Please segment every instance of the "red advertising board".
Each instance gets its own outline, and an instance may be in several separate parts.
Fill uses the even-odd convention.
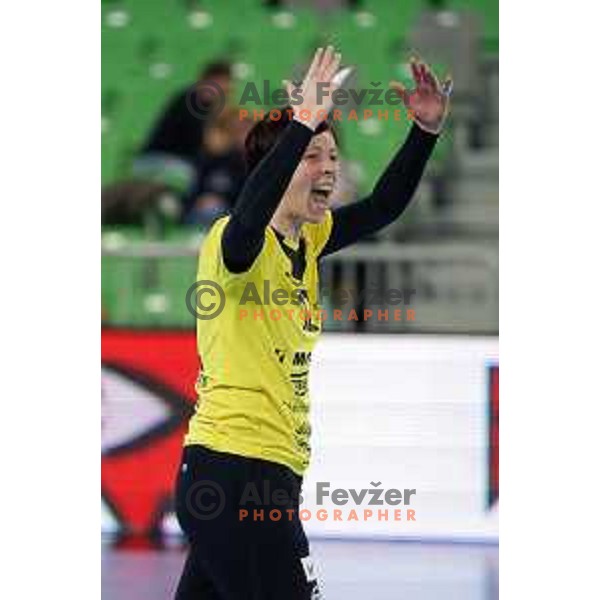
[[[122,533],[147,536],[158,532],[162,518],[172,507],[172,491],[187,421],[192,410],[195,399],[193,387],[198,367],[194,333],[189,331],[173,332],[105,329],[102,334],[102,498],[111,511]]]

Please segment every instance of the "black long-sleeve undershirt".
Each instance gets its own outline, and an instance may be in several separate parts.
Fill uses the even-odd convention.
[[[370,196],[358,202],[337,209],[332,212],[333,222],[331,234],[322,252],[321,257],[328,255],[354,243],[358,240],[368,236],[390,224],[404,212],[415,192],[436,142],[438,136],[424,131],[414,124],[404,143],[377,182]]]
[[[309,128],[296,121],[292,121],[276,143],[250,175],[246,182],[223,234],[222,247],[225,265],[231,272],[240,273],[248,270],[262,249],[265,230],[271,220],[313,134]],[[438,136],[425,132],[414,124],[405,142],[379,179],[370,196],[356,203],[332,211],[333,224],[330,237],[323,250],[321,257],[333,253],[390,224],[402,214],[415,192]]]
[[[240,273],[248,270],[261,251],[265,232],[312,137],[313,133],[311,129],[297,121],[291,121],[275,144],[248,177],[237,201],[223,233],[222,248],[225,265],[232,273]]]

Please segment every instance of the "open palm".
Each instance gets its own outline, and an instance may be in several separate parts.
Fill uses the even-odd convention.
[[[442,86],[433,72],[425,63],[412,59],[411,68],[414,84],[413,89],[408,89],[401,83],[394,81],[390,82],[390,87],[398,91],[407,109],[412,112],[417,123],[424,129],[432,133],[439,133],[447,113],[452,85],[451,77],[447,77]]]

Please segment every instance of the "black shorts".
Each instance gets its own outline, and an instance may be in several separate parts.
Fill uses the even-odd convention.
[[[179,522],[189,541],[190,549],[176,594],[176,600],[309,600],[321,598],[309,551],[309,545],[300,520],[298,510],[302,479],[286,467],[271,462],[213,451],[201,446],[185,447],[176,487],[176,511]]]

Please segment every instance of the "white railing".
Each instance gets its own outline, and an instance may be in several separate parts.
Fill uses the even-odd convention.
[[[325,329],[343,331],[432,333],[471,333],[498,334],[498,254],[496,246],[472,243],[456,243],[408,244],[376,243],[355,245],[324,259],[321,265],[321,301],[328,314]],[[197,237],[183,242],[127,242],[111,237],[103,239],[102,256],[110,261],[111,277],[117,276],[120,301],[129,311],[146,312],[150,323],[166,325],[193,325],[191,315],[188,322],[184,309],[185,293],[194,280],[198,248],[201,240]],[[174,269],[174,260],[180,268],[185,263],[181,280],[164,275]],[[335,309],[342,311],[340,320],[332,318]],[[414,321],[408,320],[408,310],[413,310]],[[169,306],[178,308],[169,316]],[[128,318],[121,313],[119,324]],[[103,282],[103,291],[110,282]],[[412,290],[407,299],[406,290]],[[349,315],[353,308],[356,315]]]

